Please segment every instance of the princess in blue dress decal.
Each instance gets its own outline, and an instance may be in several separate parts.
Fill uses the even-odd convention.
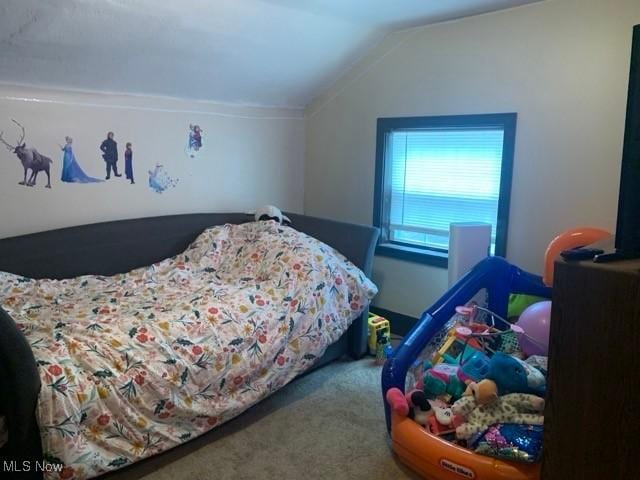
[[[65,146],[60,145],[63,152],[63,165],[61,179],[63,182],[74,183],[91,183],[102,182],[103,180],[88,176],[81,168],[77,161],[72,148],[73,139],[66,135],[65,140]]]

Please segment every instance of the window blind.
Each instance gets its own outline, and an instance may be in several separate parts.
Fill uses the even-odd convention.
[[[386,196],[388,204],[388,234],[390,240],[438,249],[448,249],[449,223],[458,222],[486,222],[492,225],[492,253],[495,248],[495,241],[503,150],[504,132],[502,128],[435,128],[429,129],[391,131],[388,137],[387,158],[390,163],[390,192]]]

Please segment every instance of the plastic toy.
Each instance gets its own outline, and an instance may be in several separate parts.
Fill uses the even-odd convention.
[[[451,443],[419,426],[412,420],[394,413],[390,419],[393,426],[391,433],[393,448],[402,462],[429,480],[459,480],[463,479],[486,480],[538,480],[540,476],[540,464],[514,463],[482,455]]]
[[[546,356],[548,352],[549,335],[550,327],[551,305],[551,301],[545,301],[536,303],[528,307],[521,315],[516,325],[523,329],[524,333],[519,340],[521,348],[528,356],[535,355],[541,355]]]
[[[605,239],[611,237],[611,233],[601,229],[589,227],[580,227],[563,232],[552,240],[548,246],[545,253],[545,261],[543,281],[545,285],[552,286],[553,282],[554,262],[562,251],[573,248],[588,245]]]
[[[470,381],[479,381],[486,377],[489,371],[490,358],[482,352],[476,351],[460,365],[458,372],[458,378],[462,381],[466,383]]]
[[[438,351],[434,356],[433,360],[435,364],[443,362],[450,364],[458,364],[473,355],[474,351],[482,351],[483,347],[477,339],[469,339],[467,334],[477,332],[481,329],[486,330],[487,325],[479,325],[474,328],[472,323],[467,326],[456,326],[449,331],[446,339]]]
[[[387,357],[389,352],[390,346],[390,335],[385,329],[376,330],[376,337],[375,364],[383,364]]]
[[[403,417],[408,417],[410,409],[408,401],[407,401],[404,393],[400,389],[396,388],[390,388],[386,393],[385,398],[386,402],[390,407],[392,411]]]
[[[455,308],[468,302],[482,289],[486,289],[488,297],[488,309],[505,318],[510,293],[520,293],[550,298],[551,290],[542,283],[541,277],[523,271],[500,257],[488,257],[479,263],[450,288],[437,302],[424,312],[412,330],[396,348],[393,355],[385,363],[382,374],[382,392],[384,397],[389,389],[396,388],[404,392],[405,380],[408,369],[419,357],[423,350],[455,314]],[[385,414],[388,428],[391,434],[393,448],[400,460],[429,480],[459,480],[463,478],[473,478],[477,480],[538,480],[540,473],[539,465],[509,463],[502,460],[480,455],[446,441],[422,428],[412,420],[393,412],[389,403],[385,402]]]
[[[388,344],[384,346],[383,352],[385,360],[391,356],[393,351],[391,344]]]
[[[510,295],[507,316],[509,320],[516,318],[513,322],[517,321],[517,319],[522,313],[526,308],[535,303],[546,300],[543,298],[531,295],[515,294]]]
[[[456,428],[456,438],[461,439],[470,439],[473,435],[482,432],[494,424],[501,423],[512,423],[534,425],[541,425],[545,422],[542,413],[544,409],[544,399],[530,394],[513,393],[498,397],[493,401],[483,405],[479,404],[473,396],[464,396],[453,404],[452,411],[455,415],[459,415],[465,419],[465,423]]]
[[[381,330],[385,332],[389,339],[391,335],[390,322],[386,319],[378,315],[372,314],[374,313],[369,313],[368,320],[368,346],[370,354],[375,355],[376,351],[377,339],[377,332]]]
[[[498,337],[494,345],[495,352],[496,351],[502,352],[511,355],[518,355],[522,352],[519,340],[519,338],[524,332],[515,325],[511,325],[509,330],[503,332],[503,334]]]

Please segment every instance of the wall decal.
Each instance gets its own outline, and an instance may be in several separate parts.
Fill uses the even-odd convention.
[[[19,182],[20,185],[35,186],[38,173],[43,170],[47,176],[47,183],[46,188],[51,188],[50,177],[50,167],[53,162],[50,158],[41,154],[34,148],[28,148],[24,140],[26,135],[24,127],[14,119],[11,121],[21,128],[21,135],[15,146],[8,143],[3,137],[3,132],[0,132],[0,140],[8,150],[12,151],[21,161],[24,171],[23,181]],[[27,171],[31,169],[31,175],[27,181]]]
[[[164,169],[163,165],[156,163],[154,170],[148,170],[149,178],[149,187],[157,193],[162,193],[169,188],[177,186],[178,179],[174,179],[169,176]]]
[[[189,124],[189,132],[187,149],[187,153],[190,158],[194,158],[202,151],[203,147],[203,134],[204,132],[199,125],[193,124]]]
[[[65,146],[60,145],[63,152],[63,165],[61,177],[61,181],[71,183],[91,183],[102,182],[103,180],[88,176],[83,170],[78,163],[72,148],[73,139],[69,136],[65,136]]]
[[[117,167],[118,155],[117,147],[117,143],[114,139],[114,133],[110,131],[107,135],[107,137],[101,144],[99,148],[103,152],[102,156],[106,164],[106,180],[110,179],[112,169],[115,177],[120,177],[123,175],[118,173]]]
[[[126,179],[130,180],[130,184],[135,184],[133,173],[133,159],[132,142],[127,142],[125,151],[124,155],[125,159],[125,173]]]

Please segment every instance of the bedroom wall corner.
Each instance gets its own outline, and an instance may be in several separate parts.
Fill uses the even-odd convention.
[[[305,121],[303,110],[200,102],[167,98],[39,89],[29,87],[0,84],[0,128],[6,141],[13,146],[21,134],[13,119],[25,127],[27,148],[33,147],[51,159],[51,189],[45,188],[46,176],[43,171],[38,174],[37,185],[32,187],[18,185],[23,179],[21,160],[11,150],[0,144],[0,238],[75,225],[122,219],[184,213],[245,211],[264,204],[274,204],[285,210],[299,213],[303,212],[305,136]],[[126,141],[133,144],[133,169],[135,184],[131,184],[124,176],[105,181],[105,163],[99,148],[108,131],[113,131],[118,145],[118,170],[124,171],[124,152]],[[78,164],[87,175],[102,181],[93,183],[61,182],[64,154],[61,150],[67,135],[73,138],[73,151]],[[190,125],[198,125],[202,131],[202,150],[189,151]],[[158,186],[149,182],[157,164],[161,165]]]
[[[305,213],[369,225],[372,220],[375,160],[376,118],[383,117],[518,112],[518,121],[508,236],[507,258],[525,269],[541,273],[545,247],[556,234],[571,227],[590,225],[613,230],[615,225],[627,93],[632,27],[640,22],[640,3],[636,0],[548,0],[506,10],[392,33],[329,89],[309,104],[306,110],[307,130]],[[447,270],[377,256],[374,263],[374,279],[382,289],[374,304],[386,309],[417,317],[447,289]]]

